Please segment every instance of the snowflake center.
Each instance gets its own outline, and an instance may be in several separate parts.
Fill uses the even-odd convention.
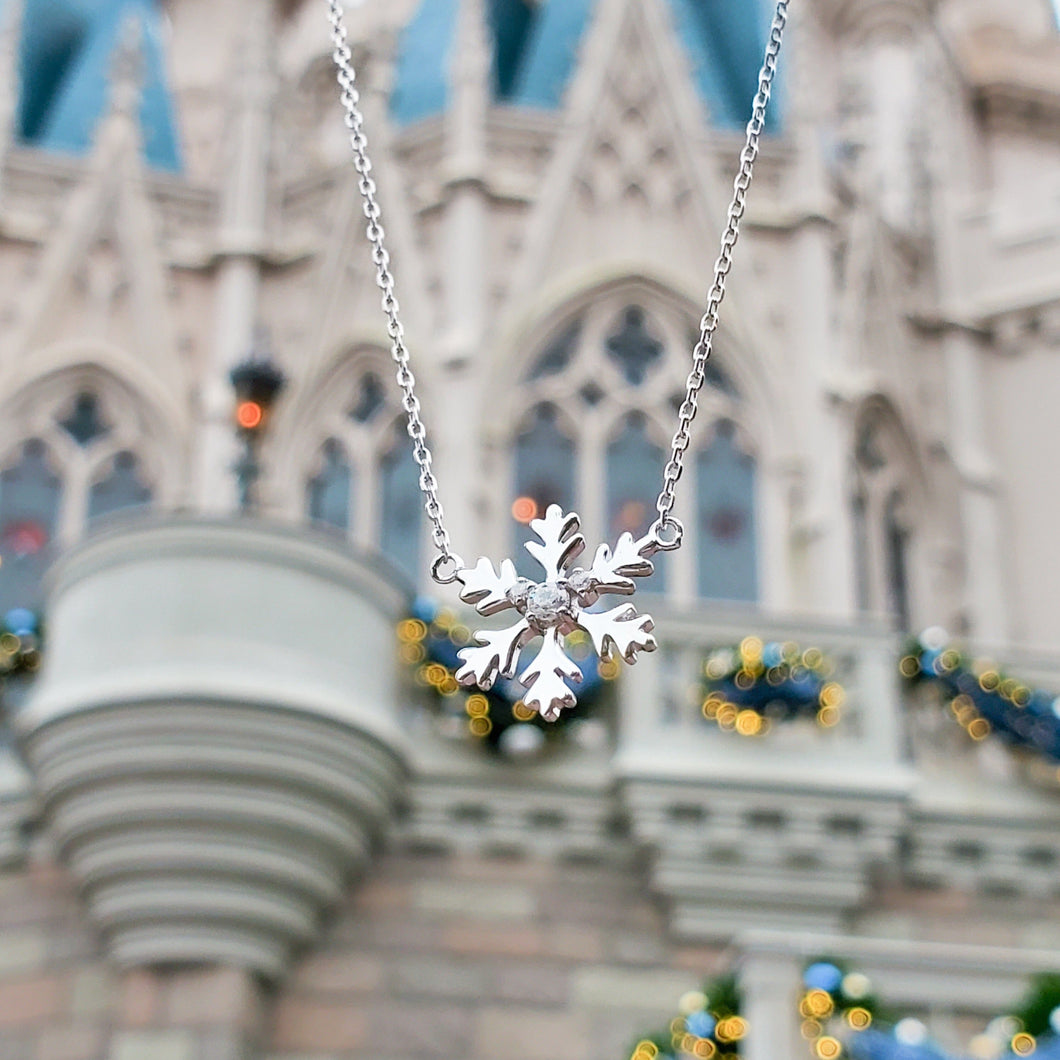
[[[533,585],[527,591],[524,615],[529,621],[542,628],[553,626],[572,615],[572,594],[566,583],[546,582]]]

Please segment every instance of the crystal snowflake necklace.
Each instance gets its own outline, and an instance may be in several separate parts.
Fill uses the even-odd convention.
[[[516,678],[521,650],[535,638],[544,639],[539,652],[517,678],[526,689],[524,705],[552,722],[577,701],[567,682],[581,682],[582,672],[564,651],[563,637],[579,628],[588,635],[601,658],[619,655],[632,664],[640,651],[654,651],[653,620],[626,602],[604,611],[591,610],[603,595],[633,595],[636,579],[653,574],[653,555],[680,547],[684,528],[672,511],[709,358],[753,172],[784,31],[789,0],[777,2],[730,206],[684,397],[656,505],[658,517],[642,538],[624,532],[613,549],[602,543],[588,567],[572,566],[586,547],[578,515],[553,505],[529,526],[539,539],[524,546],[546,572],[537,584],[518,576],[512,559],[503,559],[498,572],[487,557],[468,568],[453,550],[445,523],[402,325],[367,146],[341,0],[328,0],[333,56],[367,223],[366,229],[386,320],[419,478],[437,555],[429,571],[438,585],[461,584],[460,598],[486,616],[513,609],[519,620],[505,629],[476,631],[473,645],[459,651],[463,664],[455,676],[461,684],[489,689],[499,677]]]

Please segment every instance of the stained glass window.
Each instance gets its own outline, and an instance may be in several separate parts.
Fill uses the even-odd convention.
[[[84,392],[78,395],[69,414],[63,419],[59,421],[60,425],[81,447],[86,448],[95,440],[109,433],[109,428],[102,419],[98,400],[95,395],[89,392]]]
[[[394,445],[380,460],[382,508],[380,544],[383,552],[412,578],[419,578],[421,504],[419,488],[419,472],[405,431],[400,428],[395,431]]]
[[[353,474],[340,444],[332,438],[324,444],[321,469],[307,482],[307,510],[311,520],[346,530],[349,525],[353,485]]]
[[[528,377],[532,380],[561,373],[569,366],[577,345],[581,328],[580,321],[576,321],[546,346],[534,363]]]
[[[38,609],[41,604],[41,578],[52,555],[51,544],[56,530],[61,500],[61,481],[49,466],[46,447],[38,440],[30,440],[24,445],[18,462],[0,473],[0,613],[17,606]]]
[[[699,452],[696,458],[697,493],[698,590],[700,597],[742,601],[756,601],[758,594],[756,551],[755,491],[755,462],[736,445],[735,431],[731,423],[722,423],[709,446]]]
[[[535,409],[529,423],[516,441],[514,517],[516,521],[515,563],[520,573],[536,580],[541,574],[539,567],[522,546],[525,542],[536,539],[529,527],[531,519],[543,515],[549,504],[557,504],[568,511],[575,507],[575,447],[573,441],[562,432],[554,407],[543,405]]]
[[[140,477],[138,460],[133,452],[123,451],[114,456],[108,475],[91,485],[88,507],[88,517],[92,519],[121,510],[134,508],[149,504],[152,497],[152,490]]]
[[[362,378],[354,404],[349,413],[350,417],[358,423],[366,423],[373,419],[376,414],[386,403],[386,391],[381,381],[376,375],[369,373]]]
[[[597,300],[581,305],[565,324],[554,324],[540,348],[527,359],[531,367],[524,379],[526,417],[513,437],[514,494],[517,570],[534,579],[539,573],[520,547],[533,537],[526,524],[550,502],[579,512],[588,539],[613,543],[624,532],[642,536],[658,516],[655,505],[668,452],[669,430],[684,401],[691,345],[699,338],[694,316],[633,283],[625,293],[611,287]],[[702,454],[688,453],[689,486],[681,498],[696,514],[686,520],[686,548],[680,557],[656,555],[656,575],[641,587],[686,598],[695,594],[749,601],[757,600],[755,461],[736,444],[734,423],[744,424],[745,404],[722,352],[707,363],[699,404],[699,431],[717,430],[716,441]]]
[[[656,517],[655,502],[659,490],[661,469],[664,463],[664,452],[649,436],[644,416],[636,413],[627,416],[621,431],[610,443],[607,450],[607,516],[608,538],[613,544],[623,532],[630,532],[636,537],[643,535]],[[662,566],[664,558],[661,553],[655,558],[656,574],[640,583],[646,591],[660,592],[664,589],[665,572]]]
[[[663,346],[647,329],[644,312],[640,307],[630,306],[624,311],[621,327],[607,339],[607,352],[612,361],[618,366],[629,383],[639,385],[644,381],[649,371],[663,355]]]

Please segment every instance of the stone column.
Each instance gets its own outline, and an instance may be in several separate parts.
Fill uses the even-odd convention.
[[[268,167],[274,84],[272,57],[274,27],[271,3],[246,3],[247,34],[240,44],[235,87],[227,137],[229,144],[221,199],[213,345],[202,389],[195,489],[195,507],[205,513],[228,513],[236,507],[236,485],[232,468],[239,450],[231,417],[233,397],[228,373],[249,352],[257,323],[261,260],[264,254]]]
[[[0,28],[0,199],[4,192],[6,162],[12,143],[16,140],[18,120],[17,106],[20,95],[19,72],[19,57],[23,0],[8,0]]]
[[[948,407],[947,444],[959,478],[965,578],[962,604],[968,619],[969,634],[982,644],[1003,644],[1013,636],[1011,606],[1005,581],[1006,563],[1003,535],[1001,482],[990,450],[990,417],[988,399],[984,391],[984,358],[990,353],[984,341],[965,324],[971,319],[978,277],[973,265],[987,252],[983,233],[969,226],[962,215],[972,193],[962,138],[964,116],[953,101],[947,109],[937,108],[946,121],[932,152],[933,180],[935,191],[934,229],[939,315],[945,329],[942,338]]]
[[[833,323],[837,297],[833,275],[833,204],[820,130],[826,123],[826,87],[817,73],[824,65],[824,44],[817,36],[813,20],[803,11],[793,9],[794,24],[789,126],[798,151],[791,184],[795,190],[798,224],[791,238],[792,291],[790,335],[799,348],[790,348],[795,377],[788,379],[792,394],[799,394],[807,412],[797,421],[808,463],[803,503],[794,528],[796,538],[789,549],[788,582],[794,587],[794,597],[780,602],[787,605],[811,606],[817,613],[846,617],[855,611],[853,536],[845,480],[847,453],[846,432],[833,391],[841,369],[836,330]],[[795,485],[790,475],[776,474],[777,494]]]
[[[749,1024],[745,1060],[802,1060],[804,1053],[798,1029],[797,1005],[800,986],[800,962],[796,956],[753,946],[744,954],[739,963],[740,984],[743,996],[743,1013]]]
[[[141,968],[126,972],[120,983],[114,1030],[111,1037],[107,1060],[246,1060],[259,1054],[264,1010],[261,982],[244,969],[220,967],[160,970]]]
[[[960,477],[962,526],[965,540],[965,569],[964,606],[969,622],[971,636],[983,644],[1004,644],[1011,638],[1009,603],[1006,595],[1001,516],[1001,486],[997,470],[983,443],[988,437],[983,427],[989,421],[982,393],[982,353],[974,337],[961,330],[951,330],[943,340],[950,414],[950,435],[953,458]]]
[[[439,410],[466,409],[464,414],[452,412],[435,418],[432,428],[438,440],[438,470],[454,546],[469,562],[485,542],[478,524],[476,487],[480,439],[472,434],[482,419],[478,411],[483,403],[482,383],[487,374],[482,363],[488,301],[487,233],[489,210],[486,182],[487,151],[486,124],[490,98],[491,52],[483,0],[461,0],[450,71],[450,96],[443,167],[445,186],[444,252],[446,259],[443,316],[445,324],[437,355],[436,398],[432,406]]]

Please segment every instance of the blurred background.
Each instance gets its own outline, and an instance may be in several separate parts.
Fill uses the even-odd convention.
[[[426,577],[432,557],[334,79],[324,2],[302,0],[2,0],[0,15],[0,1050],[2,1060],[808,1060],[957,1060],[1059,1055],[1060,849],[1060,461],[1060,27],[1051,0],[796,0],[676,511],[688,530],[637,597],[655,618],[659,650],[631,669],[567,640],[584,673],[578,708],[546,727],[505,681],[487,693],[460,689],[452,676],[475,616]],[[530,577],[531,522],[553,502],[579,511],[589,548],[651,523],[773,11],[765,0],[367,0],[346,12],[401,305],[453,545],[464,558],[513,556]]]

